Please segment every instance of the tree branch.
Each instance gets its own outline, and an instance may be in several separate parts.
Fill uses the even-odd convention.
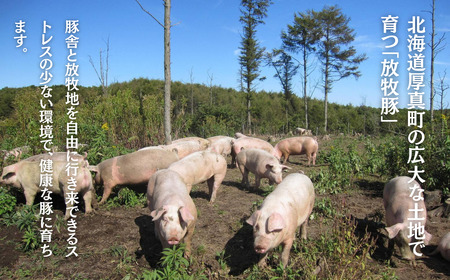
[[[152,17],[158,24],[164,28],[165,28],[163,24],[159,21],[149,12],[144,8],[138,0],[135,0],[139,5],[143,11]]]

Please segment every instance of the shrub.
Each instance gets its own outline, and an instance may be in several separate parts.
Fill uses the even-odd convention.
[[[10,213],[15,209],[16,203],[16,198],[8,192],[6,188],[0,188],[0,217],[4,214]]]

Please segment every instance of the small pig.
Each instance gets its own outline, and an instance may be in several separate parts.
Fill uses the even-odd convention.
[[[274,148],[273,155],[279,159],[284,158],[283,163],[285,165],[290,155],[297,155],[306,154],[308,159],[308,164],[310,166],[311,158],[314,166],[316,158],[318,149],[318,142],[311,137],[293,137],[287,138],[282,140],[276,144]]]
[[[188,192],[190,192],[193,184],[197,184],[206,181],[208,185],[210,197],[210,204],[215,201],[217,191],[226,175],[227,167],[227,163],[224,157],[213,152],[207,151],[202,151],[193,153],[186,157],[178,161],[171,164],[168,169],[175,171],[180,175],[186,185]]]
[[[250,137],[245,136],[237,139],[232,140],[232,149],[231,153],[232,157],[232,167],[235,163],[235,158],[239,152],[243,149],[260,149],[268,152],[272,154],[274,149],[274,147],[269,143],[268,142],[258,138]]]
[[[249,187],[248,175],[249,171],[255,174],[255,188],[258,188],[260,184],[260,180],[263,178],[269,178],[269,184],[277,183],[277,184],[281,183],[282,179],[282,171],[286,169],[290,169],[290,167],[280,164],[278,160],[272,155],[264,150],[256,149],[244,149],[237,155],[236,160],[237,165],[241,172],[243,176],[242,183]]]
[[[394,240],[400,250],[402,258],[410,261],[415,267],[415,256],[409,246],[410,242],[420,241],[408,237],[409,233],[410,219],[422,219],[422,222],[412,222],[416,226],[425,226],[427,217],[426,207],[423,198],[422,190],[417,182],[406,176],[401,176],[391,180],[385,185],[383,193],[383,201],[386,212],[386,229],[389,239],[389,251],[393,252]],[[427,245],[432,236],[428,232],[424,231],[424,244]],[[415,201],[410,196],[411,192],[415,196],[421,196],[421,200]],[[410,211],[410,209],[421,209],[417,211]],[[413,192],[414,187],[418,188]]]
[[[300,235],[302,239],[307,239],[307,226],[308,220],[314,206],[315,195],[313,185],[311,181],[307,176],[297,173],[291,173],[277,187],[274,191],[267,196],[257,211],[256,210],[246,222],[253,226],[254,246],[255,252],[263,255],[258,264],[260,266],[266,266],[265,260],[269,251],[282,243],[283,248],[281,261],[284,268],[287,265],[291,247],[295,238],[296,229],[300,226]]]
[[[435,255],[439,253],[440,253],[443,258],[450,262],[450,232],[448,232],[442,237],[439,243],[437,248],[431,254],[431,255]]]
[[[295,129],[295,133],[298,135],[302,135],[305,134],[306,129],[298,127],[298,128]]]
[[[234,139],[234,138],[226,136],[217,136],[213,137],[207,139],[211,142],[209,150],[210,149],[212,151],[225,157],[231,154],[232,144],[231,144]]]
[[[156,147],[149,147],[132,153],[108,159],[101,162],[96,166],[89,166],[89,170],[90,170],[96,173],[94,179],[97,185],[103,184],[104,189],[102,198],[100,204],[105,203],[115,185],[123,185],[127,184],[132,185],[146,184],[150,178],[157,170],[166,168],[172,163],[178,160],[176,153]]]
[[[147,194],[147,200],[155,226],[155,233],[164,248],[179,244],[183,239],[186,246],[185,252],[185,256],[189,257],[191,250],[191,242],[197,218],[197,211],[195,205],[188,192],[185,184],[179,174],[171,170],[165,169],[156,172],[150,179],[148,183]]]
[[[207,142],[196,140],[188,140],[184,141],[174,142],[172,144],[159,146],[161,148],[168,151],[176,151],[177,155],[178,155],[179,159],[181,159],[194,152],[206,150],[209,146],[209,141],[205,140]]]
[[[32,205],[34,202],[36,194],[42,190],[39,185],[40,183],[41,172],[40,161],[31,161],[23,160],[15,164],[5,167],[0,182],[0,184],[11,185],[18,188],[23,189],[27,205]],[[86,209],[86,213],[90,213],[92,209],[91,205],[95,207],[96,203],[91,175],[89,171],[82,161],[77,164],[69,165],[72,167],[78,167],[77,174],[75,178],[76,186],[72,191],[77,192],[83,197]],[[67,161],[53,161],[52,186],[47,189],[53,193],[64,196],[71,191],[69,183],[66,169]],[[66,210],[65,217],[67,220],[70,216],[70,207],[73,206],[72,203],[67,204],[67,199],[66,201]]]

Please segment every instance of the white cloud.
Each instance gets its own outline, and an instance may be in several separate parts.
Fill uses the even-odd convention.
[[[354,42],[355,42],[355,46],[359,49],[362,49],[366,51],[370,51],[376,49],[383,49],[385,46],[380,42],[375,42],[371,40],[369,36],[366,35],[356,36]]]

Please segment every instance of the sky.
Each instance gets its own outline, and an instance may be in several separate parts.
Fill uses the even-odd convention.
[[[105,50],[108,37],[110,43],[109,66],[109,82],[123,82],[137,78],[164,79],[163,28],[139,7],[135,0],[80,0],[76,1],[62,0],[0,0],[0,88],[39,85],[42,71],[39,66],[43,52],[41,41],[44,20],[51,26],[47,34],[53,37],[50,43],[53,67],[50,71],[53,77],[49,85],[64,84],[68,52],[65,42],[65,20],[79,20],[79,42],[76,52],[79,84],[85,86],[96,86],[101,85],[89,60],[91,56],[98,70],[100,50]],[[365,53],[368,58],[358,67],[362,75],[359,79],[348,78],[335,82],[328,101],[345,105],[381,107],[382,93],[380,89],[382,62],[385,57],[382,53],[388,43],[380,38],[388,35],[383,33],[381,18],[390,15],[399,17],[397,32],[399,43],[395,48],[400,54],[398,70],[399,91],[399,108],[405,108],[408,102],[406,86],[408,79],[407,28],[413,15],[425,19],[426,41],[430,42],[431,24],[431,0],[343,0],[339,1],[323,0],[308,1],[300,0],[273,0],[264,23],[257,28],[257,36],[262,46],[269,50],[281,47],[280,33],[293,23],[295,13],[310,10],[320,11],[324,6],[338,5],[344,14],[350,18],[349,26],[355,30],[355,40],[353,44],[359,54]],[[240,22],[240,0],[172,0],[171,20],[173,25],[171,29],[171,55],[172,81],[191,83],[191,74],[195,83],[208,84],[212,81],[213,85],[238,89],[239,47],[241,42],[242,26]],[[435,64],[435,78],[447,71],[446,84],[450,83],[450,0],[436,0],[436,24],[437,38],[447,32],[447,46],[437,57]],[[281,87],[272,68],[262,66],[261,73],[266,79],[256,83],[256,89],[281,93]],[[319,86],[309,89],[313,98],[323,99],[322,76],[320,72],[320,63],[316,62],[316,69],[308,84]],[[163,23],[164,9],[162,0],[140,0],[144,8],[152,13],[159,21]],[[426,57],[425,74],[425,104],[429,109],[430,49],[429,45],[423,53]],[[25,21],[25,38],[22,47],[17,47],[15,22]],[[302,96],[301,78],[298,74],[293,81],[295,94]],[[444,107],[450,105],[450,94],[446,95]],[[435,102],[435,109],[440,106]]]

